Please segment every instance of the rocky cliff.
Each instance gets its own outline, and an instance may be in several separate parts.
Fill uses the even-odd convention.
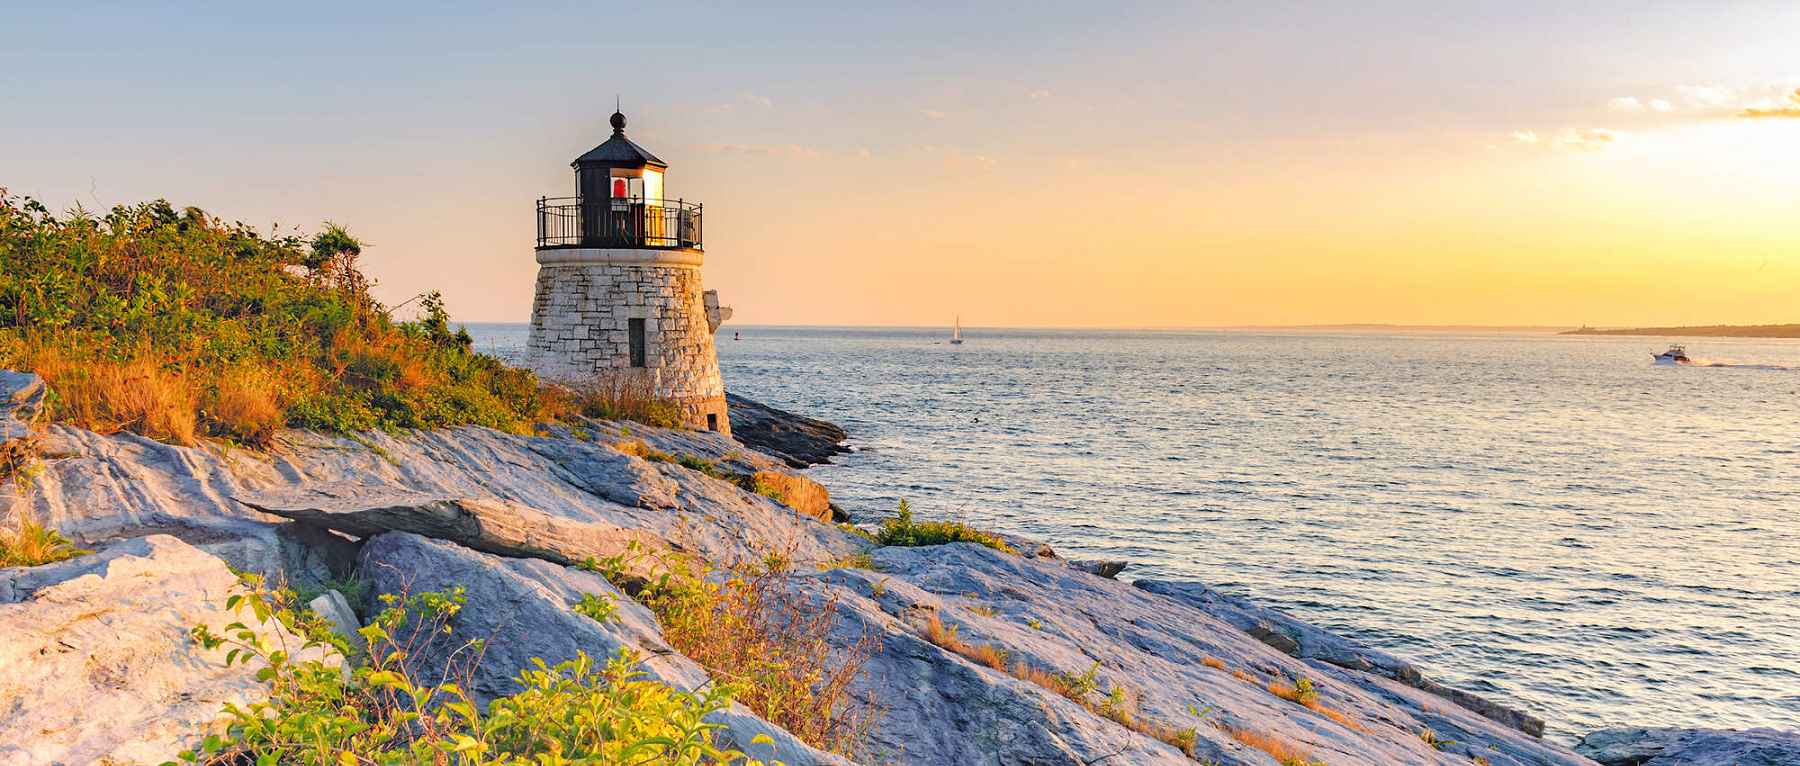
[[[674,550],[726,568],[781,557],[793,573],[782,582],[801,603],[831,606],[823,635],[830,654],[863,657],[846,697],[869,709],[873,724],[850,757],[821,751],[741,706],[714,715],[725,739],[755,756],[793,764],[1334,764],[1594,764],[1588,757],[1539,737],[1539,719],[1432,682],[1410,664],[1192,582],[1120,583],[1073,566],[1043,544],[1018,544],[1019,555],[969,543],[887,548],[771,494],[759,475],[805,482],[787,463],[716,434],[592,422],[529,437],[475,428],[350,439],[287,431],[272,451],[173,447],[125,434],[106,436],[59,426],[34,430],[32,479],[0,499],[3,520],[37,518],[97,552],[57,564],[0,571],[0,754],[6,763],[155,762],[192,741],[225,702],[255,699],[254,667],[226,667],[187,636],[185,627],[213,618],[232,580],[227,565],[318,590],[352,578],[368,585],[361,615],[379,595],[461,586],[468,598],[452,627],[487,647],[465,682],[480,702],[513,692],[513,677],[530,663],[634,649],[649,677],[686,690],[709,683],[705,667],[673,647],[656,615],[634,600],[632,588],[597,575],[591,562],[630,550]],[[603,622],[579,616],[578,604],[595,593],[619,603],[618,616]]]

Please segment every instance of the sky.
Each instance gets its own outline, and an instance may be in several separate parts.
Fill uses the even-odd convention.
[[[1172,327],[1325,323],[1631,325],[1800,322],[1800,2],[1326,2],[769,4],[226,4],[0,3],[0,186],[60,208],[165,199],[266,228],[311,231],[335,221],[370,243],[362,263],[390,305],[435,287],[462,321],[527,321],[533,285],[534,200],[574,193],[570,160],[607,138],[615,97],[623,102],[631,138],[670,163],[667,193],[706,205],[706,280],[743,323],[965,326]]]

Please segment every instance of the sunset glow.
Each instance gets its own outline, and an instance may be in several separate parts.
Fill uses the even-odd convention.
[[[166,196],[235,217],[309,227],[331,217],[369,239],[368,267],[391,302],[440,286],[462,319],[520,321],[528,314],[532,273],[530,198],[567,192],[567,161],[602,138],[615,95],[624,99],[636,137],[670,163],[668,194],[706,203],[709,281],[748,323],[945,324],[957,313],[974,326],[1196,326],[1354,322],[1569,325],[1791,322],[1800,278],[1800,80],[1787,42],[1800,38],[1800,10],[1789,4],[1742,4],[1725,11],[1671,5],[1634,16],[1629,35],[1612,15],[1528,4],[1449,13],[1401,3],[1362,13],[1241,8],[1133,8],[1102,19],[1076,4],[1024,17],[998,10],[753,12],[718,9],[695,22],[644,7],[611,22],[684,35],[683,43],[732,55],[660,57],[656,31],[635,42],[604,46],[567,12],[459,13],[416,27],[411,10],[370,10],[366,34],[321,45],[301,43],[305,26],[274,18],[198,21],[169,40],[135,37],[129,15],[81,21],[50,6],[14,15],[1,62],[13,93],[0,121],[0,185],[63,208]],[[79,47],[44,43],[86,23]],[[67,77],[108,98],[69,99]],[[158,72],[125,65],[155,53]]]

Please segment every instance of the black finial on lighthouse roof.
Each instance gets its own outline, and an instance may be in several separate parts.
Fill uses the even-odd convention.
[[[626,138],[625,134],[626,118],[621,111],[615,111],[609,120],[614,132],[609,139],[576,159],[572,165],[578,169],[582,167],[634,168],[651,167],[666,170],[667,164],[646,150]]]

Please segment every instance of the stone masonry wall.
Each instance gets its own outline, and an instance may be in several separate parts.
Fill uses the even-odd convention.
[[[685,409],[688,427],[729,432],[723,382],[703,300],[701,269],[694,265],[615,263],[540,264],[527,351],[527,364],[545,378],[572,383],[642,375],[658,396],[674,400]],[[630,367],[629,319],[645,319],[645,368]]]

